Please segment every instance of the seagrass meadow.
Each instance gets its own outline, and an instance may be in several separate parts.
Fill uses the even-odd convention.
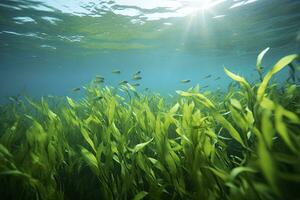
[[[251,82],[224,67],[224,73],[231,78],[232,82],[225,91],[200,91],[201,87],[197,85],[185,91],[177,90],[177,95],[167,98],[158,93],[137,91],[129,82],[113,88],[92,82],[84,87],[84,96],[78,100],[67,97],[43,97],[39,99],[24,97],[19,100],[0,106],[0,189],[1,199],[49,199],[53,200],[94,199],[120,200],[181,199],[233,200],[250,199],[266,200],[281,199],[300,199],[300,85],[290,80],[278,84],[271,78],[285,68],[294,67],[300,57],[295,54],[285,56],[269,67],[263,73],[261,63],[267,48],[257,58],[257,71],[262,81]]]
[[[300,0],[0,0],[0,200],[300,200]]]

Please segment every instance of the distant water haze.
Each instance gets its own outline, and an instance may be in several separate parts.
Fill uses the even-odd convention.
[[[87,56],[80,57],[66,58],[60,56],[29,58],[23,59],[21,64],[19,60],[13,60],[2,62],[5,67],[2,67],[1,72],[2,79],[0,80],[1,88],[1,97],[2,99],[12,95],[24,94],[36,97],[49,94],[62,96],[67,95],[71,96],[75,95],[72,89],[76,87],[81,87],[89,83],[94,79],[96,75],[102,75],[105,79],[103,85],[117,86],[120,81],[125,80],[131,83],[140,83],[139,90],[150,88],[151,90],[165,94],[173,94],[176,89],[186,89],[197,84],[203,87],[209,85],[206,89],[210,90],[221,89],[226,89],[228,84],[232,80],[224,74],[223,66],[234,72],[245,77],[250,81],[256,81],[258,77],[255,67],[257,54],[238,56],[240,55],[230,55],[217,57],[209,56],[204,57],[196,55],[161,52],[114,52],[91,57]],[[294,53],[271,50],[264,60],[264,66],[271,68],[275,61],[287,53]],[[141,70],[141,80],[132,80],[134,72]],[[279,79],[284,79],[288,74],[287,69],[278,76]],[[179,81],[185,79],[192,80],[188,83],[184,84]],[[120,70],[121,74],[115,74],[111,72],[116,69]],[[204,77],[211,75],[208,79]]]

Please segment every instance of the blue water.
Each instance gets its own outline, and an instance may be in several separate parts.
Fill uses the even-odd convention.
[[[300,52],[300,1],[282,0],[254,0],[240,1],[236,0],[196,1],[189,0],[183,1],[141,1],[137,0],[101,1],[81,1],[77,0],[67,1],[41,0],[37,1],[18,0],[0,1],[0,101],[2,102],[10,96],[22,94],[38,97],[43,95],[74,96],[81,96],[71,91],[73,88],[80,87],[91,82],[96,75],[105,76],[105,85],[118,86],[119,81],[126,80],[132,83],[132,74],[141,69],[142,80],[138,89],[142,92],[145,88],[165,94],[172,94],[178,89],[186,89],[199,83],[201,87],[208,85],[207,90],[225,89],[230,81],[223,71],[224,66],[236,73],[244,76],[250,81],[254,81],[259,78],[254,70],[258,53],[267,47],[272,47],[265,57],[263,63],[267,70],[281,57],[288,54]],[[277,78],[282,81],[288,74],[286,69]],[[191,83],[183,84],[179,82],[183,79],[190,79]],[[121,70],[121,74],[114,74],[110,72],[115,69]],[[213,77],[205,79],[208,74]]]

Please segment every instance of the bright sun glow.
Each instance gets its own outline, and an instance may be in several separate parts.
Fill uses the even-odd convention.
[[[205,37],[209,35],[209,31],[206,27],[208,26],[206,18],[208,16],[205,14],[209,13],[214,15],[220,18],[220,17],[224,17],[226,15],[217,15],[214,11],[214,7],[226,1],[227,0],[200,0],[196,1],[189,2],[192,4],[187,5],[187,7],[192,8],[190,13],[185,16],[189,16],[187,22],[183,36],[182,41],[183,45],[192,31],[192,30],[196,28],[198,33],[203,37]]]
[[[210,0],[206,0],[208,1],[204,1],[204,3],[202,5],[202,9],[210,9],[219,4],[226,1],[227,0],[214,0],[216,1]]]

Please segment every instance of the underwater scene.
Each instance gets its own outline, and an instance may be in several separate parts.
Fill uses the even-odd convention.
[[[115,200],[300,200],[300,0],[64,0],[0,0],[0,200],[92,200],[96,199]]]

